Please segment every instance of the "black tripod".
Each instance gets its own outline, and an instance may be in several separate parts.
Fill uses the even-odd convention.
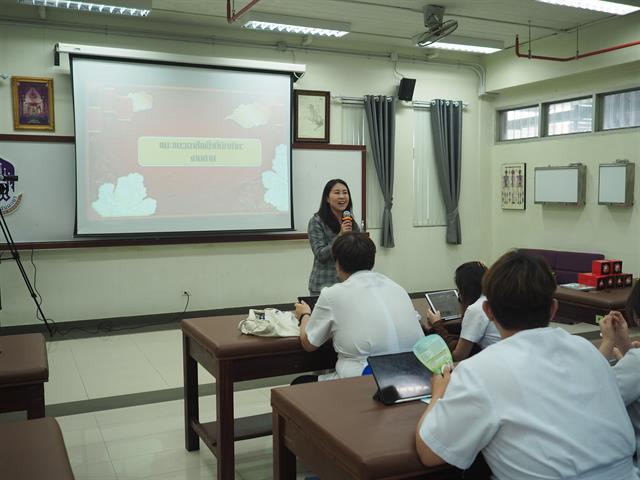
[[[50,336],[53,337],[54,331],[52,327],[49,323],[38,301],[38,297],[28,277],[21,260],[19,252],[10,232],[4,216],[0,208],[0,229],[1,229],[5,239],[7,247],[16,263],[29,292],[36,306],[38,312],[48,331]],[[4,194],[8,191],[9,187],[8,183],[0,183],[0,194]]]

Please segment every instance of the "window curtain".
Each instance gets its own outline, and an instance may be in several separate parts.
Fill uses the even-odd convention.
[[[371,154],[371,150],[364,106],[364,104],[342,104],[342,143],[348,145],[365,145],[367,149],[366,154],[366,225],[360,225],[368,229],[377,229],[381,228],[381,220],[384,207],[384,201],[378,181],[376,171]],[[354,209],[357,210],[363,206],[354,204]]]
[[[446,242],[450,244],[462,244],[460,220],[458,209],[461,179],[461,149],[462,115],[463,106],[462,102],[445,100],[432,100],[431,105],[431,124],[435,157],[438,175],[447,215],[446,223]]]
[[[391,213],[393,198],[394,170],[395,124],[395,114],[396,100],[392,97],[366,95],[364,99],[365,110],[371,145],[371,151],[378,179],[384,200],[384,208],[382,218],[382,225],[381,246],[388,248],[394,248],[393,226]]]

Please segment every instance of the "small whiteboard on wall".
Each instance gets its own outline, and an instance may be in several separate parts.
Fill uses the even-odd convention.
[[[612,164],[599,164],[599,171],[598,198],[598,204],[603,205],[632,206],[634,202],[634,186],[635,164],[627,161],[620,161]]]
[[[534,203],[546,205],[571,205],[584,206],[586,197],[586,166],[581,164],[553,167],[536,167],[534,170]]]

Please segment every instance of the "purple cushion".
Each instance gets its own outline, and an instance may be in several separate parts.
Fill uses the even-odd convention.
[[[592,268],[592,261],[604,259],[604,255],[600,254],[576,252],[558,252],[558,254],[556,266],[557,270],[565,270],[575,272],[591,272]]]
[[[555,270],[556,278],[556,283],[560,285],[568,283],[576,283],[578,280],[578,272],[558,270]]]
[[[545,258],[556,275],[556,282],[560,284],[577,282],[579,272],[590,272],[592,268],[591,261],[604,259],[604,255],[592,253],[559,251],[539,249],[518,249],[532,255],[537,255]]]
[[[546,259],[550,266],[552,270],[556,270],[558,252],[553,250],[535,249],[529,249],[523,248],[525,249],[518,249],[519,251],[524,252],[530,255],[540,256]]]

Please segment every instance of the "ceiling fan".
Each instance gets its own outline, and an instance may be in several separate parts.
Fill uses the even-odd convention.
[[[435,5],[426,5],[424,12],[424,23],[427,30],[415,39],[417,46],[426,47],[438,41],[447,36],[456,30],[458,26],[458,22],[452,19],[444,21],[444,7]]]

